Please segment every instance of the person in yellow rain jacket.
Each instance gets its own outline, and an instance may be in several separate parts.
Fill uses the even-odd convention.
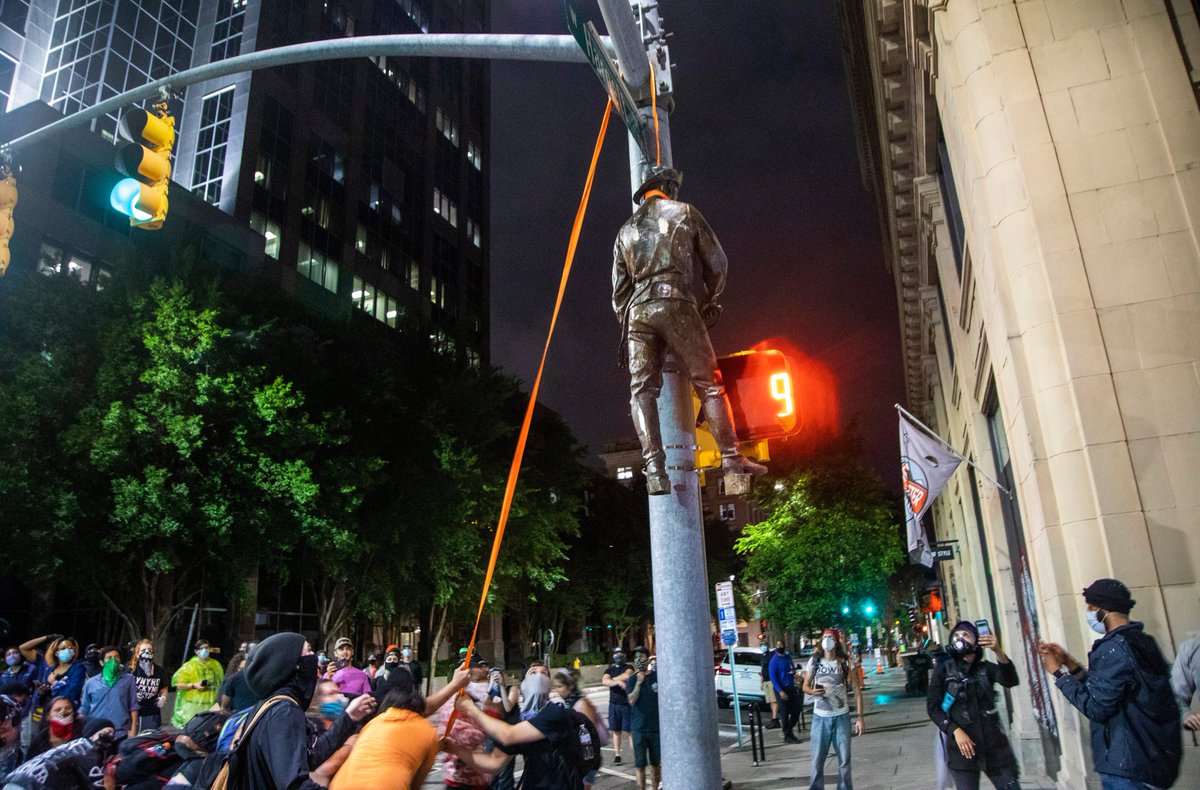
[[[182,729],[195,715],[211,708],[216,701],[217,694],[224,677],[224,672],[219,662],[211,656],[211,646],[207,640],[201,639],[194,644],[194,654],[172,677],[171,684],[177,691],[171,725]]]

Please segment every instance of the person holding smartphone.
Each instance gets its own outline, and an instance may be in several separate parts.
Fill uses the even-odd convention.
[[[984,621],[961,621],[953,627],[946,649],[948,659],[935,665],[929,687],[927,709],[930,718],[946,736],[946,758],[956,790],[978,790],[981,774],[986,774],[997,790],[1018,790],[1018,768],[1013,750],[1002,727],[996,706],[995,684],[1008,688],[1018,686],[1019,679],[1015,668]],[[991,649],[996,659],[994,663],[983,658],[984,649]]]
[[[172,725],[181,729],[197,714],[211,708],[216,701],[218,691],[224,678],[224,671],[219,661],[211,656],[212,648],[208,640],[200,639],[194,643],[194,655],[176,671],[171,680],[171,686],[177,690],[174,711],[171,721]]]

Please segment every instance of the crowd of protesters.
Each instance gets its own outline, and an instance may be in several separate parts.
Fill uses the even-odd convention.
[[[534,660],[516,684],[507,684],[504,670],[461,650],[462,662],[443,687],[427,696],[421,690],[422,669],[410,647],[393,645],[359,665],[351,639],[337,639],[328,658],[299,633],[277,633],[258,643],[244,643],[223,667],[209,641],[196,641],[189,657],[172,675],[155,662],[154,643],[143,638],[126,651],[116,646],[89,646],[80,653],[78,640],[54,634],[7,649],[0,679],[0,790],[81,787],[111,788],[192,787],[403,790],[422,787],[440,756],[445,787],[514,788],[514,757],[523,756],[519,786],[527,790],[585,790],[595,781],[602,746],[609,744],[608,730],[571,670],[552,671]],[[636,700],[639,689],[655,684],[644,664],[621,677]]]

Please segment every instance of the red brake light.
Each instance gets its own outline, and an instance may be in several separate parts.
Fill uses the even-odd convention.
[[[716,669],[718,675],[725,676],[731,675],[731,670],[726,666],[721,666]]]

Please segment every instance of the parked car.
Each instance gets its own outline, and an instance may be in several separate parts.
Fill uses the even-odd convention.
[[[715,682],[718,707],[727,708],[732,704],[734,673],[735,671],[738,698],[758,702],[764,701],[761,670],[763,655],[759,649],[744,647],[733,648],[734,660],[732,667],[729,662],[729,651],[723,651],[715,670]]]

